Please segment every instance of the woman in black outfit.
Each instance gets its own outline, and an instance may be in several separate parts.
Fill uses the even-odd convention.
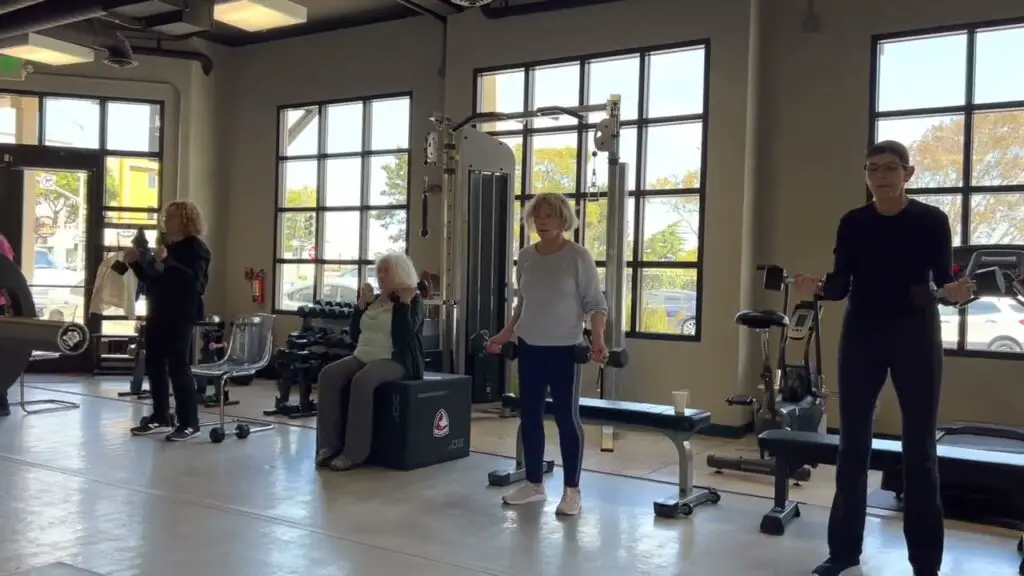
[[[199,418],[194,378],[190,366],[190,351],[195,323],[205,316],[202,299],[206,289],[211,253],[199,236],[204,232],[203,217],[197,206],[189,201],[174,201],[167,206],[163,215],[164,244],[158,247],[155,254],[141,254],[132,247],[125,251],[124,258],[146,289],[147,307],[145,338],[145,367],[153,400],[153,411],[146,424],[131,429],[132,435],[148,435],[166,432],[168,441],[185,441],[199,434]],[[169,388],[168,377],[173,388],[178,426],[172,431],[170,427]]]
[[[804,274],[797,275],[797,289],[806,294],[817,292],[826,301],[850,297],[840,336],[838,378],[840,421],[840,444],[835,495],[828,528],[829,558],[811,573],[820,576],[837,576],[859,565],[866,517],[867,479],[875,406],[887,375],[891,376],[901,410],[904,471],[905,535],[914,576],[937,576],[941,567],[944,532],[936,453],[936,427],[941,384],[943,353],[938,311],[934,303],[923,303],[913,297],[916,287],[932,282],[939,288],[939,301],[948,304],[966,302],[974,289],[967,279],[954,280],[952,269],[952,240],[948,216],[938,208],[907,197],[905,187],[915,173],[906,146],[887,140],[871,147],[866,153],[865,174],[874,201],[844,214],[838,226],[833,272],[824,279]]]

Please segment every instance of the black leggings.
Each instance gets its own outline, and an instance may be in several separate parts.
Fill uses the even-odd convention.
[[[179,426],[190,426],[198,429],[199,421],[195,382],[189,363],[193,329],[193,324],[150,324],[146,325],[145,340],[145,366],[153,402],[153,419],[164,424],[168,423],[170,410],[169,403],[170,389],[172,385],[175,401],[175,410]]]
[[[828,528],[830,557],[853,561],[861,556],[866,515],[867,480],[875,406],[888,373],[891,377],[902,415],[902,434],[904,489],[904,531],[911,563],[915,570],[935,574],[941,567],[944,536],[943,513],[940,500],[936,450],[936,427],[941,386],[943,357],[940,326],[937,310],[919,311],[914,316],[892,320],[849,310],[844,320],[839,353],[839,374],[840,444],[835,495]]]

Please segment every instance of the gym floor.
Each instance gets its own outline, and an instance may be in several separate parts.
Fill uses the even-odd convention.
[[[407,473],[369,468],[344,473],[320,472],[312,467],[315,436],[311,421],[295,421],[241,441],[231,437],[219,446],[202,439],[182,444],[130,437],[127,429],[147,411],[143,404],[116,399],[116,391],[128,389],[125,380],[82,381],[32,376],[27,398],[62,398],[82,403],[80,410],[24,416],[15,405],[10,418],[0,419],[0,575],[65,576],[96,574],[109,576],[218,574],[368,576],[572,575],[681,574],[806,575],[822,555],[832,479],[824,469],[794,495],[809,504],[781,539],[758,534],[757,523],[768,507],[768,479],[741,474],[711,475],[702,462],[709,451],[749,454],[750,442],[699,438],[696,442],[697,480],[726,492],[720,505],[700,507],[692,519],[668,521],[653,518],[650,501],[672,494],[674,450],[665,438],[639,430],[622,430],[615,454],[600,454],[591,428],[583,482],[584,512],[579,518],[560,520],[553,513],[560,490],[559,470],[548,481],[550,500],[545,507],[501,508],[498,490],[486,487],[485,472],[508,465],[508,459],[482,452],[509,452],[516,421],[481,416],[473,422],[473,455],[466,459]],[[945,574],[1016,574],[1019,561],[1013,532],[952,522],[947,524]],[[900,520],[874,511],[868,519],[864,573],[874,576],[909,575]],[[231,412],[254,417],[273,400],[273,388],[264,382],[231,390],[242,403]]]

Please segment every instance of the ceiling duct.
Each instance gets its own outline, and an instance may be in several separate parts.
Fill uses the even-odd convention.
[[[488,19],[498,19],[559,11],[569,9],[580,8],[622,1],[623,0],[549,0],[544,2],[533,2],[515,5],[506,3],[503,7],[496,7],[492,4],[485,4],[480,6],[481,13]]]
[[[140,0],[124,1],[114,1],[88,0],[73,2],[66,0],[55,0],[30,3],[18,9],[6,13],[0,21],[0,40],[22,34],[37,32],[102,16],[107,12],[129,6],[148,3]],[[17,4],[26,4],[22,1]]]

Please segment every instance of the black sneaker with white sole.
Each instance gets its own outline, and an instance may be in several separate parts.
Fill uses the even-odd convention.
[[[159,422],[151,421],[147,421],[146,423],[135,427],[131,429],[131,434],[135,436],[144,436],[156,434],[166,433],[172,430],[171,426]]]
[[[172,442],[189,440],[198,436],[200,431],[197,427],[187,426],[179,426],[172,432],[166,436],[166,440]]]

